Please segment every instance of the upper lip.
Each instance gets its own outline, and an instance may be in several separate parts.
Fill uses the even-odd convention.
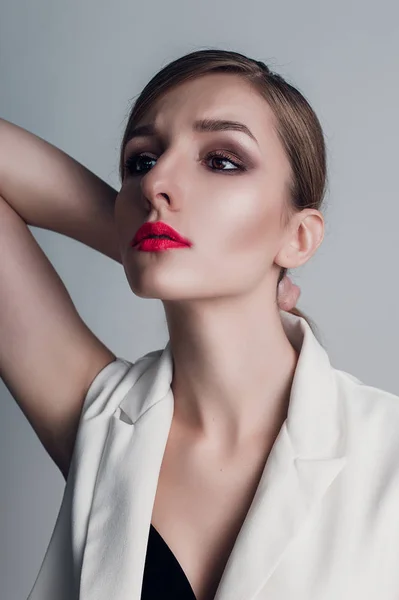
[[[171,239],[187,245],[191,245],[191,242],[187,239],[181,236],[177,231],[167,224],[161,221],[156,222],[147,222],[142,225],[137,231],[132,241],[133,246],[134,245],[151,235],[165,235],[171,238]]]

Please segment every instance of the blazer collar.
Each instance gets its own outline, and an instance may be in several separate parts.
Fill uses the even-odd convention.
[[[228,560],[214,600],[251,600],[268,581],[288,546],[345,464],[344,423],[332,367],[326,353],[303,318],[281,311],[280,315],[287,336],[300,355],[293,380],[287,417],[271,450],[251,505]],[[93,496],[81,571],[80,596],[86,600],[140,600],[149,530],[160,469],[173,417],[173,394],[171,389],[173,362],[169,341],[164,349],[146,355],[149,364],[122,401],[111,419],[108,434]]]

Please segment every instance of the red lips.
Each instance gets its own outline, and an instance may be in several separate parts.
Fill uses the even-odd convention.
[[[175,230],[172,227],[161,221],[156,222],[146,222],[139,228],[131,242],[132,246],[136,245],[144,239],[150,236],[156,235],[157,236],[163,235],[167,236],[173,240],[182,244],[189,246],[193,245],[188,239],[183,237]]]

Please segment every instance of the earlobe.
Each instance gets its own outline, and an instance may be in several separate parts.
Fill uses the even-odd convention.
[[[324,219],[322,213],[315,209],[306,209],[296,214],[292,220],[289,229],[289,233],[286,237],[285,241],[275,258],[275,262],[278,266],[290,269],[296,268],[307,262],[314,254],[322,242],[324,237]]]

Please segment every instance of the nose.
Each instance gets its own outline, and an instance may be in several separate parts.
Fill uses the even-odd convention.
[[[163,157],[158,159],[156,163],[143,177],[140,184],[143,198],[149,203],[151,208],[159,211],[165,208],[165,204],[170,209],[177,209],[182,195],[182,183],[180,177],[177,176],[177,160],[171,156],[164,153]]]

